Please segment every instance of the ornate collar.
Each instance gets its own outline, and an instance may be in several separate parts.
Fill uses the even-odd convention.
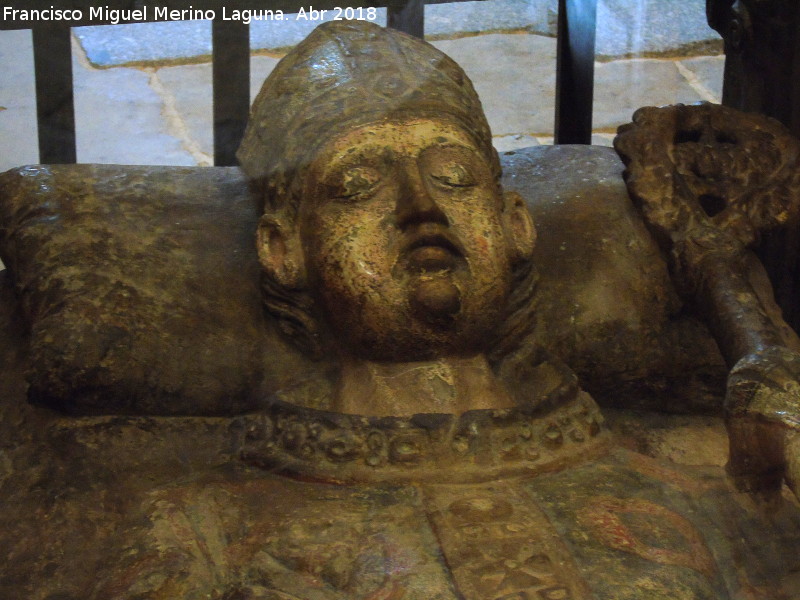
[[[247,463],[270,471],[300,478],[339,483],[368,482],[476,482],[556,470],[605,452],[611,440],[599,409],[590,396],[573,384],[558,389],[546,403],[537,402],[537,406],[498,410],[474,410],[461,415],[443,414],[420,414],[409,417],[367,417],[299,407],[277,396],[258,414],[248,416],[240,457]]]

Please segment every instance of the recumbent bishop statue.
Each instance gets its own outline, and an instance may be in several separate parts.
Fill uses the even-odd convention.
[[[481,106],[469,79],[455,62],[427,43],[368,23],[336,22],[319,27],[279,63],[257,97],[238,158],[264,206],[256,237],[265,303],[285,338],[324,365],[275,393],[256,410],[228,420],[243,431],[235,459],[152,487],[121,510],[105,495],[106,510],[119,513],[112,533],[96,538],[105,558],[84,598],[320,600],[390,600],[787,599],[800,597],[800,511],[792,498],[779,496],[784,479],[793,485],[798,474],[794,429],[799,413],[793,392],[797,360],[734,267],[718,278],[707,274],[744,250],[735,237],[710,225],[691,231],[701,217],[685,217],[671,243],[686,272],[686,287],[710,308],[727,315],[710,326],[729,365],[739,364],[729,394],[733,451],[729,476],[720,467],[676,465],[617,447],[594,400],[580,388],[572,371],[529,339],[537,277],[532,258],[537,232],[523,198],[500,187],[501,168]],[[61,583],[70,580],[64,565],[53,558],[49,573]],[[669,233],[669,219],[645,208],[645,217]],[[75,546],[91,520],[73,518]],[[74,597],[36,592],[32,584],[30,598]]]

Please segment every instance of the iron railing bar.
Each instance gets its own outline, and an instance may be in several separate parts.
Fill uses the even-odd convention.
[[[70,39],[71,31],[69,27],[41,23],[32,28],[39,151],[39,159],[41,164],[68,164],[75,163],[77,158],[76,149],[75,120],[71,47]]]
[[[557,43],[555,135],[555,144],[591,144],[593,100],[595,43],[597,0],[559,0]]]
[[[235,154],[244,133],[248,118],[250,99],[250,58],[249,25],[240,22],[215,20],[212,24],[212,57],[214,164],[218,166],[233,166],[237,164]]]
[[[387,26],[398,30],[421,39],[424,38],[424,16],[425,0],[407,0],[401,5],[391,5],[387,6]]]

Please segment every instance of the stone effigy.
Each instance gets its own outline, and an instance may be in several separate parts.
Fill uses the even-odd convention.
[[[63,256],[52,267],[41,231],[73,238],[63,215],[82,219],[82,210],[15,204],[13,191],[4,225],[5,253],[28,332],[10,326],[9,337],[36,341],[2,349],[9,364],[34,356],[30,386],[17,371],[5,371],[0,389],[38,404],[4,401],[2,427],[12,445],[4,447],[0,493],[3,497],[0,587],[9,597],[44,598],[395,599],[796,598],[800,508],[777,487],[785,479],[794,484],[795,361],[791,333],[782,330],[740,259],[746,240],[732,239],[727,224],[767,212],[740,211],[729,221],[708,223],[699,211],[682,220],[659,211],[652,182],[698,173],[667,161],[676,140],[668,111],[655,139],[644,112],[617,144],[628,165],[628,182],[650,228],[671,224],[655,236],[685,269],[675,273],[685,296],[705,301],[723,357],[736,366],[728,393],[734,446],[732,482],[720,467],[670,464],[617,446],[598,406],[564,362],[541,346],[549,327],[536,311],[553,316],[534,263],[535,225],[521,196],[500,186],[501,168],[482,109],[468,78],[454,62],[424,42],[366,23],[334,23],[321,26],[278,65],[255,102],[239,160],[259,201],[257,246],[265,302],[277,329],[266,350],[251,326],[241,328],[248,378],[227,369],[215,380],[202,369],[213,349],[179,342],[199,380],[165,378],[145,367],[169,358],[139,343],[152,335],[140,320],[181,311],[176,336],[238,313],[233,303],[221,314],[204,305],[201,275],[179,274],[191,284],[182,288],[132,259],[146,260],[133,238],[190,263],[194,250],[157,227],[103,245],[89,237],[102,258],[86,281],[116,308],[108,314],[72,280],[77,270]],[[679,300],[661,281],[667,266],[650,238],[621,211],[613,213],[615,226],[629,228],[625,243],[643,258],[624,273],[657,311]],[[45,169],[22,170],[9,177],[9,188],[52,198],[53,184],[89,197],[106,182],[82,187],[77,179],[103,179],[103,169],[85,167],[76,177]],[[602,323],[608,338],[584,347],[598,355],[624,356],[625,327],[620,320]],[[127,190],[151,176],[179,190],[187,174],[130,168],[117,174]],[[82,328],[67,350],[54,349],[52,315]],[[219,232],[216,268],[234,270],[241,246]],[[659,194],[682,211],[712,193],[698,181],[682,195]],[[233,178],[213,182],[216,173],[191,178],[195,190],[227,189],[248,204]],[[133,210],[122,202],[107,213],[130,234]],[[251,376],[272,352],[272,389]],[[213,399],[248,385],[254,389],[223,410]],[[677,330],[705,353],[710,339],[688,325]],[[662,330],[653,324],[637,328],[643,353]],[[707,256],[730,269],[725,277],[707,277]],[[204,343],[236,348],[229,338],[210,329]],[[82,341],[97,358],[73,370]],[[145,373],[133,383],[120,377],[126,364]],[[784,140],[779,166],[791,165],[791,142]],[[147,308],[130,325],[126,308],[133,303]],[[170,299],[166,306],[148,296],[154,289]],[[93,317],[104,329],[84,328]],[[198,295],[184,303],[184,288]],[[60,416],[53,407],[83,416]]]

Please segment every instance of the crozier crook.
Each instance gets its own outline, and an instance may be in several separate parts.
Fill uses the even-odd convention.
[[[791,222],[800,211],[800,143],[777,121],[758,115],[745,115],[721,106],[701,104],[639,109],[631,124],[621,127],[614,145],[626,164],[625,177],[631,196],[640,208],[646,224],[672,257],[672,273],[678,288],[705,319],[731,371],[725,405],[730,441],[729,472],[741,488],[749,490],[774,490],[786,478],[797,494],[800,471],[787,467],[788,445],[798,434],[800,360],[798,339],[752,282],[752,269],[761,267],[746,250],[757,243],[760,233]]]

